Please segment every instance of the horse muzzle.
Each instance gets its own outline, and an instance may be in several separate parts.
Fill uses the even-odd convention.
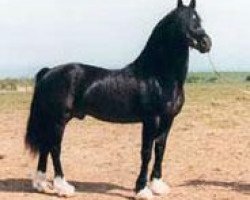
[[[197,45],[197,49],[202,53],[206,53],[210,51],[212,46],[212,41],[208,35],[205,35],[205,36],[201,38]]]
[[[189,36],[188,35],[189,46],[197,50],[201,53],[206,53],[210,51],[212,46],[212,41],[210,37],[206,34],[202,34],[202,36],[193,37]]]

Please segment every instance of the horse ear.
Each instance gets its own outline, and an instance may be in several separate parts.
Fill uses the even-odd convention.
[[[183,7],[183,3],[182,0],[178,0],[178,8]]]
[[[191,0],[189,7],[193,8],[193,10],[196,6],[196,0]]]

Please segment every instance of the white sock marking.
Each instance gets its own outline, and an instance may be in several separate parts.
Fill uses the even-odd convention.
[[[161,195],[166,194],[170,192],[170,187],[160,179],[158,179],[154,178],[151,183],[150,189],[151,189],[153,193],[157,195]]]
[[[59,196],[70,197],[74,195],[75,191],[75,187],[71,185],[63,178],[59,177],[55,177],[54,181],[53,182],[54,190],[57,192]]]
[[[153,199],[153,194],[151,190],[146,186],[146,187],[138,192],[135,197],[136,200],[148,200]]]
[[[47,192],[45,191],[49,190],[49,184],[46,180],[46,174],[40,171],[37,171],[37,172],[34,177],[32,183],[33,188],[40,192]]]

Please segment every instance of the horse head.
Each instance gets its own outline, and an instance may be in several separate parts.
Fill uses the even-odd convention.
[[[190,4],[186,7],[183,3],[182,0],[178,0],[178,4],[176,10],[175,9],[176,18],[176,22],[184,40],[188,46],[197,50],[202,53],[206,53],[210,51],[212,44],[211,38],[206,32],[201,23],[201,19],[197,11],[196,10],[196,0],[191,0]]]

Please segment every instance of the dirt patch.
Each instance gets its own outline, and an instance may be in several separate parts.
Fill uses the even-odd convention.
[[[169,138],[163,166],[164,178],[171,187],[171,192],[166,197],[157,199],[182,200],[245,200],[250,199],[250,135],[249,131],[250,125],[250,100],[248,95],[239,93],[229,86],[189,86],[187,90],[187,101],[181,115],[176,119]],[[71,200],[101,200],[132,199],[134,184],[139,172],[140,163],[141,125],[125,125],[105,123],[88,117],[84,122],[73,120],[67,127],[63,144],[62,160],[66,177],[76,188],[77,194]],[[39,194],[32,190],[30,179],[36,168],[36,159],[32,159],[24,148],[23,141],[28,113],[28,107],[31,96],[21,96],[17,95],[13,101],[13,96],[0,98],[4,106],[0,107],[0,195],[0,199],[25,200],[59,199],[53,194]],[[52,180],[53,174],[50,160],[49,165],[48,178]]]

